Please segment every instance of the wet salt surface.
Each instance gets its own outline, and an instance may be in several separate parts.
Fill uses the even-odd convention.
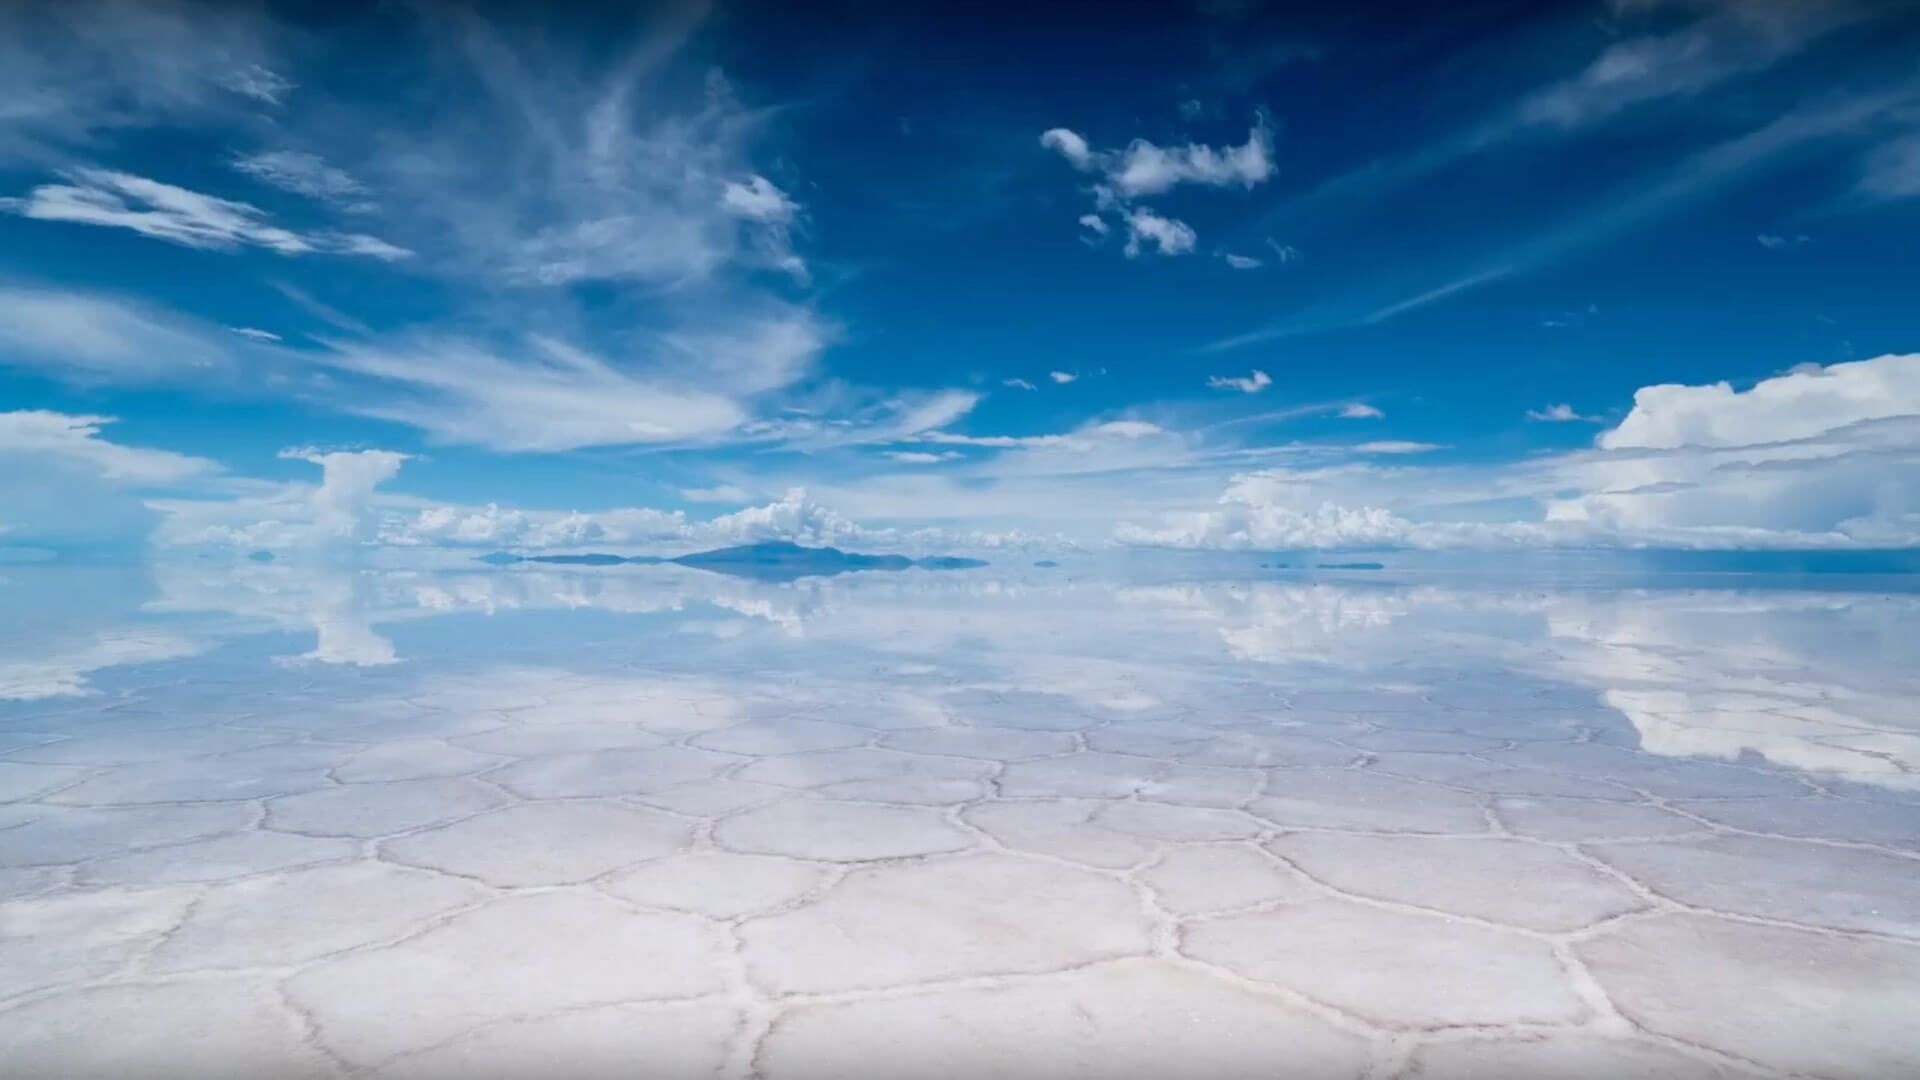
[[[681,571],[313,572],[270,566],[114,573],[12,569],[0,581],[7,633],[0,683],[0,1074],[24,1076],[839,1076],[1874,1077],[1920,1074],[1920,598],[1899,592],[1730,587],[1562,588],[1543,583],[1351,580],[1163,583],[914,573],[766,584]]]

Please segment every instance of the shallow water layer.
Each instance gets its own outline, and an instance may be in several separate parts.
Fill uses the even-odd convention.
[[[0,1074],[26,1076],[532,1076],[1883,1077],[1920,1072],[1920,596],[1877,588],[1787,588],[1764,579],[1619,585],[1337,575],[1245,581],[1128,581],[1071,574],[898,573],[767,584],[663,567],[419,573],[190,565],[131,571],[0,569]]]

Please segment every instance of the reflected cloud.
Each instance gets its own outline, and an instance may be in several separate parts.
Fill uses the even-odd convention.
[[[0,699],[23,701],[90,694],[97,672],[198,656],[228,642],[269,634],[310,635],[311,645],[275,657],[275,664],[356,669],[419,663],[427,675],[485,648],[471,623],[452,633],[399,633],[401,626],[465,617],[505,631],[498,637],[552,665],[586,656],[671,666],[686,673],[807,669],[822,678],[882,675],[901,684],[999,696],[1039,694],[1083,708],[1145,717],[1199,712],[1234,699],[1280,707],[1323,700],[1358,715],[1402,700],[1499,717],[1577,713],[1642,750],[1668,758],[1753,762],[1890,788],[1920,789],[1920,733],[1911,709],[1920,685],[1907,660],[1920,629],[1920,595],[1776,588],[1547,585],[1504,579],[1136,581],[1091,577],[898,574],[762,582],[670,566],[552,567],[443,571],[354,569],[196,562],[151,567],[149,599],[133,608],[100,603],[102,590],[73,592],[101,608],[90,623],[73,604],[59,633],[16,636],[0,669]],[[640,620],[619,626],[550,616],[591,612]],[[50,596],[68,569],[27,570]]]

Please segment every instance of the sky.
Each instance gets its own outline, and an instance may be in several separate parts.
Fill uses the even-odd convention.
[[[676,551],[775,539],[875,550],[1029,553],[1118,550],[1888,549],[1920,544],[1920,153],[1920,5],[1884,0],[1594,0],[1585,3],[1068,5],[684,4],[270,4],[0,0],[0,555]]]

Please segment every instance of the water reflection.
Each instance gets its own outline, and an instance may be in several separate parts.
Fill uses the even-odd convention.
[[[493,637],[420,634],[405,653],[393,634],[422,620],[483,617],[500,625],[538,613],[586,612],[649,617],[641,627],[542,621],[538,638],[563,658],[571,641],[672,639],[664,659],[684,668],[756,655],[768,663],[880,664],[996,689],[1022,688],[1109,703],[1179,701],[1228,683],[1306,688],[1357,681],[1423,694],[1474,671],[1489,673],[1482,703],[1498,706],[1500,686],[1533,679],[1591,693],[1590,702],[1627,718],[1641,748],[1661,755],[1764,760],[1792,768],[1894,787],[1920,787],[1920,685],[1911,644],[1920,638],[1920,597],[1908,592],[1772,588],[1763,578],[1717,588],[1564,586],[1508,581],[1140,581],[1094,577],[1002,577],[986,572],[754,581],[671,567],[494,569],[432,572],[186,562],[129,571],[16,569],[0,585],[14,613],[54,612],[48,621],[16,619],[0,673],[0,700],[29,701],[88,696],[99,672],[192,658],[223,643],[268,635],[288,645],[268,658],[279,665],[431,666]]]
[[[1912,593],[1742,587],[1610,587],[1487,579],[1140,580],[976,571],[759,582],[670,567],[353,570],[192,562],[127,572],[25,568],[0,580],[6,658],[0,670],[0,1032],[22,1075],[142,1075],[156,1061],[194,1060],[218,1075],[514,1076],[648,1061],[662,1076],[844,1077],[885,1059],[902,1075],[1180,1075],[1381,1075],[1618,1076],[1910,1075],[1920,1066],[1919,742],[1911,655],[1920,616]]]

